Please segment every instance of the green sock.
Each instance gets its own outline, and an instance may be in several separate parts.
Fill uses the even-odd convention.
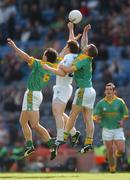
[[[33,142],[30,140],[26,142],[26,147],[33,147]]]
[[[52,139],[49,139],[47,143],[48,146],[51,150],[52,146],[53,148],[54,142]]]

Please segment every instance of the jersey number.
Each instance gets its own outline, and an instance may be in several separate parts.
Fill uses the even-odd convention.
[[[50,75],[46,74],[45,74],[43,78],[44,83],[45,82],[49,81],[50,77]]]

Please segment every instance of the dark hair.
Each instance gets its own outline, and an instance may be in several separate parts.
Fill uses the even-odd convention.
[[[112,83],[107,83],[105,87],[110,86],[113,88],[114,91],[116,88],[116,86]]]
[[[98,53],[98,49],[97,48],[94,44],[90,44],[89,47],[88,52],[88,56],[92,57],[96,57]]]
[[[75,40],[70,40],[67,42],[69,49],[70,47],[70,52],[73,53],[79,53],[79,45],[77,41]]]
[[[51,63],[54,63],[56,61],[58,54],[56,50],[52,48],[48,48],[44,53],[44,54],[47,58],[47,61]]]

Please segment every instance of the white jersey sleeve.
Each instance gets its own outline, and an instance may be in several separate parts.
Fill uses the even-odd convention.
[[[73,78],[72,74],[65,74],[67,75],[63,77],[59,76],[56,76],[56,85],[65,85],[63,86],[70,85],[72,82]],[[77,54],[69,54],[65,55],[63,59],[60,63],[61,64],[67,67],[71,66],[73,62],[77,56]]]

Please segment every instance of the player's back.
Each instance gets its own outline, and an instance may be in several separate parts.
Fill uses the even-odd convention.
[[[63,77],[59,76],[56,76],[56,85],[61,85],[66,86],[71,84],[73,79],[73,74],[65,74],[67,75]],[[68,54],[64,56],[64,59],[59,63],[67,67],[71,66],[73,62],[77,56],[79,54],[74,54],[70,53],[72,54]]]

